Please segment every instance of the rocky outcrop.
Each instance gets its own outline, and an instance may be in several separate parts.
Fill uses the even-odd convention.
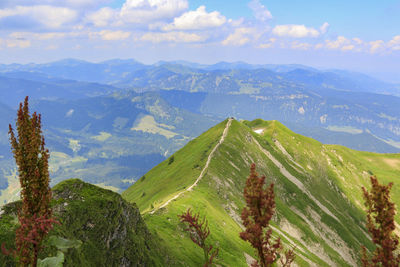
[[[64,266],[144,266],[166,266],[172,264],[166,260],[166,253],[157,237],[149,232],[136,205],[126,202],[119,194],[84,182],[78,179],[70,179],[62,182],[53,188],[54,212],[61,224],[56,226],[51,234],[70,239],[76,239],[82,241],[81,247],[77,249],[70,249],[65,254]],[[47,248],[43,253],[44,257],[55,253],[54,248]],[[10,205],[4,212],[9,215],[14,212],[16,205]]]

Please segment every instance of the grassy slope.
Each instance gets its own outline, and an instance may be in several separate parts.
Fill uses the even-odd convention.
[[[205,176],[193,190],[185,193],[166,207],[150,215],[151,205],[157,207],[169,198],[194,182],[205,162],[207,156],[222,134],[226,121],[214,127],[190,143],[174,155],[174,162],[169,165],[167,160],[154,168],[146,175],[144,180],[138,182],[122,194],[129,201],[137,203],[140,210],[145,213],[144,217],[149,227],[154,230],[171,245],[171,253],[190,266],[198,266],[201,262],[202,257],[200,249],[195,247],[183,231],[177,216],[189,207],[207,217],[210,223],[211,241],[219,244],[221,252],[217,262],[223,266],[246,266],[243,251],[253,256],[253,250],[238,237],[240,230],[240,213],[244,204],[242,196],[243,187],[252,162],[256,162],[258,173],[267,175],[267,182],[273,181],[276,185],[277,214],[273,224],[285,236],[281,235],[286,244],[297,244],[297,263],[302,266],[306,266],[313,262],[321,266],[339,266],[356,265],[361,243],[372,249],[363,226],[364,216],[361,210],[362,199],[360,185],[368,185],[368,178],[371,173],[377,174],[382,182],[393,181],[400,169],[396,161],[400,159],[398,154],[379,154],[356,151],[339,146],[324,145],[310,138],[295,134],[278,122],[256,120],[252,122],[233,122],[224,143],[219,147],[212,160]],[[295,176],[316,201],[283,175],[279,169],[260,149],[257,142],[277,159],[289,173]],[[393,199],[397,204],[400,197],[399,186],[394,185],[393,192]],[[264,129],[261,135],[254,133],[253,129]],[[327,208],[334,217],[323,210],[322,205]],[[290,158],[297,162],[300,166],[294,164]],[[201,168],[193,168],[197,163]],[[281,145],[286,151],[282,152]]]
[[[171,264],[171,258],[167,260],[164,244],[154,235],[149,232],[136,206],[128,203],[122,199],[120,195],[109,190],[103,189],[77,179],[69,179],[58,184],[53,188],[54,206],[55,215],[61,223],[51,231],[50,235],[60,236],[72,240],[78,239],[83,242],[79,249],[69,249],[65,256],[64,266],[145,266],[163,266]],[[17,207],[21,202],[14,202],[4,207],[6,209],[4,214],[0,216],[0,243],[5,242],[8,248],[12,247],[15,236],[14,231],[17,222],[15,215]],[[0,266],[14,266],[12,260],[0,253]],[[41,253],[40,258],[56,254],[55,248],[47,246],[45,250]]]
[[[160,164],[151,170],[136,183],[134,188],[132,187],[123,192],[123,196],[127,199],[135,199],[142,213],[148,211],[152,205],[156,207],[176,193],[183,190],[192,184],[196,180],[207,160],[208,155],[217,142],[225,126],[226,120],[203,134],[198,138],[191,141],[184,147],[174,154],[173,162],[170,163],[170,158]]]
[[[269,122],[258,120],[251,122],[244,122],[249,126],[255,129],[262,128],[266,128],[263,137],[273,143],[272,139],[277,139],[296,162],[300,163],[308,172],[315,177],[326,175],[331,179],[354,205],[363,209],[363,204],[361,186],[370,187],[369,178],[372,175],[376,175],[381,183],[386,184],[390,182],[395,182],[392,191],[392,198],[395,203],[400,203],[400,154],[386,154],[358,151],[337,145],[324,145],[310,138],[299,135],[294,133],[277,121]],[[400,224],[400,218],[397,214],[396,221]],[[316,183],[309,184],[317,187]]]
[[[183,226],[179,224],[178,215],[182,213],[189,207],[196,211],[200,211],[201,215],[206,215],[210,223],[211,234],[210,239],[213,243],[218,242],[220,249],[220,258],[217,262],[223,266],[246,266],[243,251],[251,255],[252,251],[246,243],[241,240],[237,234],[240,230],[239,225],[232,220],[226,212],[217,191],[210,189],[208,183],[203,183],[208,179],[207,174],[193,191],[184,194],[165,208],[160,210],[153,215],[148,213],[143,215],[149,228],[157,232],[160,237],[169,241],[172,255],[178,255],[182,265],[200,266],[203,258],[202,253],[183,232]],[[140,210],[145,213],[150,210],[151,205],[158,206],[167,199],[194,183],[206,162],[208,155],[221,136],[227,121],[224,121],[211,129],[174,154],[174,162],[168,166],[168,159],[147,173],[143,181],[139,180],[136,185],[123,193],[123,197],[130,200],[135,200]],[[141,197],[144,191],[146,196]],[[225,239],[221,236],[231,237]],[[180,190],[176,190],[178,184]],[[212,222],[219,222],[218,225]]]

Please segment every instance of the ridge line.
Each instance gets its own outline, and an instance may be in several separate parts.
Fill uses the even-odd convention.
[[[158,210],[165,207],[172,201],[176,199],[184,193],[188,191],[192,191],[192,190],[204,176],[205,172],[208,167],[215,152],[218,148],[224,141],[228,133],[228,131],[233,120],[232,118],[229,118],[227,122],[221,137],[220,139],[208,156],[206,163],[197,179],[196,180],[192,185],[183,191],[180,192],[173,197],[167,200],[165,203],[158,207],[153,209],[149,214],[153,214]]]

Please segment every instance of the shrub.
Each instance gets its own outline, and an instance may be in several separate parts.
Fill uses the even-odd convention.
[[[380,184],[375,176],[371,176],[370,179],[372,187],[370,193],[362,186],[364,201],[365,199],[365,205],[367,209],[367,228],[372,238],[373,243],[376,245],[376,249],[371,258],[367,257],[367,252],[364,246],[362,248],[362,263],[364,267],[376,266],[391,267],[399,266],[400,262],[400,255],[394,255],[394,253],[397,249],[398,243],[398,236],[394,234],[395,226],[394,217],[396,213],[395,204],[390,199],[390,191],[393,185],[392,182],[385,186]]]
[[[190,237],[193,242],[197,245],[203,249],[204,257],[204,267],[211,267],[213,260],[218,254],[219,250],[217,248],[213,250],[213,246],[206,244],[206,240],[210,233],[209,227],[208,226],[208,222],[204,216],[201,220],[199,214],[192,214],[190,208],[184,213],[179,216],[181,222],[188,225],[185,230],[190,233]]]
[[[49,151],[44,147],[45,143],[41,128],[41,115],[34,112],[30,117],[28,105],[28,97],[26,97],[24,103],[20,103],[16,124],[17,136],[15,136],[12,126],[9,124],[9,131],[12,150],[18,168],[21,191],[22,206],[18,212],[19,227],[16,230],[15,244],[16,246],[16,251],[7,251],[2,244],[2,253],[14,255],[18,259],[20,266],[29,266],[36,267],[39,253],[42,247],[42,242],[56,221],[52,216],[52,210],[50,206],[52,195],[49,183],[49,172],[48,167]]]
[[[252,267],[268,267],[273,265],[279,258],[282,266],[289,266],[294,261],[295,255],[293,250],[285,251],[285,257],[281,257],[280,253],[283,249],[280,238],[273,240],[272,237],[272,230],[269,225],[269,223],[275,211],[274,188],[274,184],[272,183],[266,188],[264,188],[265,180],[265,176],[259,177],[255,170],[256,166],[252,163],[249,177],[247,178],[246,185],[244,189],[244,195],[246,206],[243,210],[241,216],[245,231],[240,233],[240,237],[244,240],[249,242],[257,251],[258,261],[253,262]]]

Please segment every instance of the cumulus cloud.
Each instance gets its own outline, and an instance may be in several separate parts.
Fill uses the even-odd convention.
[[[207,36],[205,36],[193,33],[177,32],[148,32],[141,36],[140,40],[145,41],[147,41],[155,43],[167,42],[180,43],[193,43],[205,41],[207,38]]]
[[[72,9],[64,7],[58,7],[47,5],[38,5],[36,6],[18,6],[14,8],[10,8],[0,9],[0,21],[11,18],[15,20],[15,26],[19,26],[18,25],[17,21],[24,17],[24,19],[30,19],[48,28],[57,28],[65,24],[73,22],[77,17],[78,15],[76,11]]]
[[[326,44],[326,47],[329,49],[339,49],[344,45],[349,44],[350,41],[345,37],[343,36],[338,36],[336,40],[325,40]]]
[[[212,11],[214,12],[207,13],[205,6],[200,6],[194,11],[189,11],[183,14],[179,17],[174,18],[173,23],[166,25],[162,30],[198,30],[208,28],[218,27],[222,25],[227,21],[226,18],[217,11]]]
[[[386,45],[383,40],[377,40],[368,42],[364,41],[357,37],[349,39],[343,36],[339,36],[334,40],[325,40],[325,44],[317,44],[315,47],[316,49],[325,48],[332,50],[350,51],[359,52],[366,52],[375,53],[385,51]]]
[[[262,21],[266,21],[270,19],[272,19],[272,15],[268,9],[262,4],[261,4],[260,0],[251,0],[248,5],[251,10],[253,11],[254,17],[258,20]]]
[[[97,27],[103,27],[107,26],[113,22],[115,21],[118,16],[119,15],[117,11],[113,9],[108,7],[104,7],[94,12],[89,13],[86,17],[86,21],[87,20]]]
[[[28,0],[1,0],[0,3],[0,8],[5,7],[28,6],[34,6],[39,4],[42,5],[48,5],[59,6],[76,8],[89,7],[97,7],[106,3],[110,3],[114,0],[42,0],[38,1]]]
[[[175,17],[179,15],[183,12],[188,8],[188,4],[187,0],[127,0],[122,7],[119,15],[122,21],[126,23],[137,23],[141,24],[148,23],[152,21],[166,19],[170,19]]]
[[[315,29],[310,27],[306,27],[305,25],[297,25],[290,24],[286,25],[278,25],[273,28],[272,33],[277,36],[284,37],[302,38],[307,37],[317,37],[321,34],[320,33],[319,31]]]
[[[307,27],[304,25],[289,24],[285,25],[279,25],[275,26],[272,30],[272,34],[282,37],[303,38],[310,37],[314,38],[318,37],[322,34],[325,34],[330,26],[329,23],[325,22],[320,26],[319,30],[316,29],[311,27]]]
[[[159,25],[158,26],[167,24],[165,22],[159,23],[162,21],[170,20],[180,15],[189,8],[187,0],[126,0],[122,7],[117,9],[113,9],[108,7],[104,7],[96,11],[90,13],[85,17],[86,21],[98,27],[114,26],[115,27],[128,26],[129,24],[152,25]]]
[[[393,50],[400,50],[400,35],[396,35],[398,36],[394,36],[393,39],[388,42],[388,46]]]
[[[256,41],[260,36],[261,34],[256,28],[250,27],[239,27],[241,28],[236,28],[234,32],[231,34],[224,40],[222,42],[223,45],[227,45],[240,46],[244,45],[252,41]]]

